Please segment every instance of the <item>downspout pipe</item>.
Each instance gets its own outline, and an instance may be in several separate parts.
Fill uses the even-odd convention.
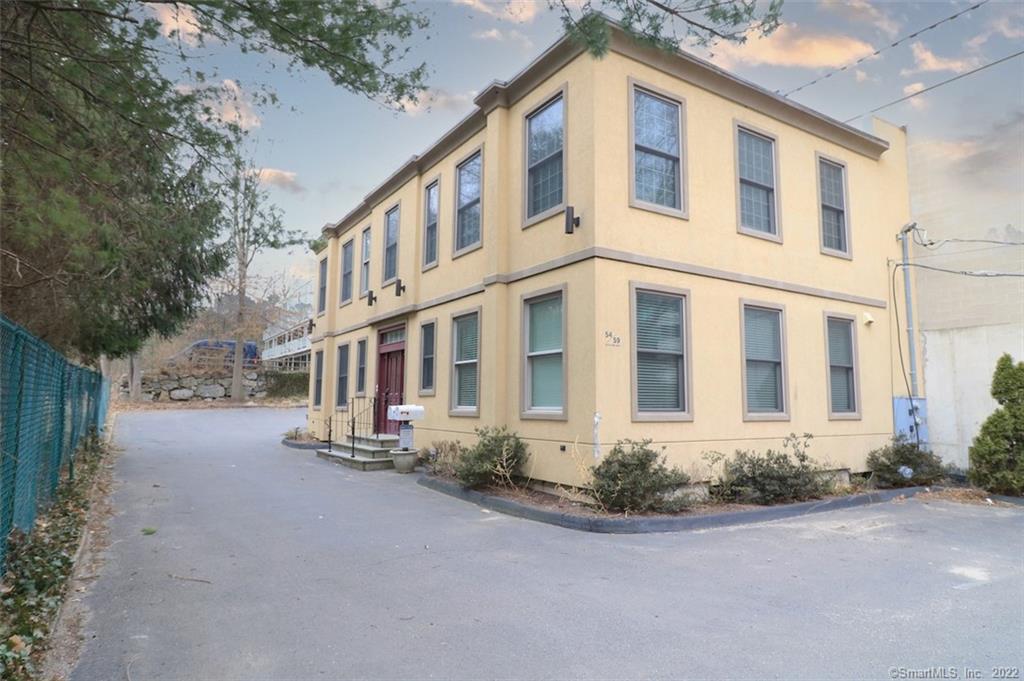
[[[910,268],[909,263],[909,234],[918,227],[916,222],[912,222],[903,227],[897,237],[901,241],[903,278],[905,297],[906,323],[906,332],[908,344],[909,372],[912,398],[918,396],[917,364],[914,325]]]

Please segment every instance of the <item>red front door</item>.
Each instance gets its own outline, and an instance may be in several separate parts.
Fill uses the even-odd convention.
[[[377,382],[375,424],[375,432],[380,433],[398,434],[399,422],[387,420],[387,406],[403,404],[404,376],[404,329],[382,332],[380,336],[377,370]]]

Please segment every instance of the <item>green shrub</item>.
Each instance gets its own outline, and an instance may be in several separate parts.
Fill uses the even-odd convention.
[[[525,461],[527,448],[525,443],[514,433],[509,432],[505,426],[477,428],[478,441],[474,446],[462,451],[454,466],[455,477],[465,486],[472,488],[496,483],[503,484],[512,484],[512,478],[518,471],[520,465]]]
[[[617,442],[607,457],[591,469],[593,476],[592,491],[598,502],[608,510],[629,512],[660,511],[676,510],[685,503],[685,496],[669,497],[680,486],[690,483],[689,476],[677,469],[670,469],[664,465],[664,457],[650,447],[651,440],[636,441],[624,440]]]
[[[462,457],[465,450],[459,441],[434,441],[430,448],[422,451],[420,457],[430,474],[445,477],[456,477],[455,466]]]
[[[307,397],[309,389],[309,376],[308,372],[299,373],[265,372],[266,390],[268,397],[282,398],[295,397]]]
[[[877,486],[892,488],[931,484],[945,477],[945,470],[940,458],[932,452],[921,448],[913,441],[900,434],[893,438],[891,443],[879,449],[870,452],[867,458],[867,466],[873,475],[873,481]]]
[[[1024,362],[1014,363],[1009,354],[1005,354],[998,360],[993,377],[991,393],[1000,406],[983,424],[969,451],[970,468],[968,475],[971,482],[994,493],[1024,496]]]
[[[749,503],[768,505],[818,498],[832,491],[834,485],[825,468],[813,461],[806,452],[812,436],[808,434],[801,436],[791,434],[784,440],[782,450],[768,449],[763,455],[755,451],[737,450],[731,459],[715,451],[706,457],[714,465],[721,462],[722,469],[718,482],[710,489],[711,497],[719,501]]]

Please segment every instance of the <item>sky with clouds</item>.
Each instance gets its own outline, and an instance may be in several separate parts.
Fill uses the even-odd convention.
[[[280,59],[239,54],[229,46],[211,45],[193,48],[201,63],[239,103],[231,115],[251,132],[254,159],[288,226],[315,237],[326,222],[334,222],[413,154],[419,153],[471,110],[473,96],[491,80],[510,78],[560,36],[560,22],[545,0],[437,0],[412,3],[430,16],[431,26],[411,40],[411,62],[425,61],[431,70],[429,91],[404,113],[397,113],[332,85],[322,73],[306,70],[289,73]],[[1024,57],[1010,60],[875,114],[909,129],[911,144],[910,168],[914,216],[932,237],[977,237],[1024,229]],[[786,92],[979,2],[872,2],[868,0],[823,0],[816,2],[785,1],[782,26],[770,37],[693,52],[765,88]],[[870,125],[863,114],[871,109],[1024,49],[1024,3],[989,0],[983,6],[790,96],[796,101],[858,126]],[[264,273],[288,272],[292,277],[312,277],[312,259],[300,251],[263,255],[256,265]],[[191,42],[188,23],[164,6],[152,6],[167,34],[178,27],[183,43]],[[277,93],[280,105],[260,108],[249,95],[260,82]]]

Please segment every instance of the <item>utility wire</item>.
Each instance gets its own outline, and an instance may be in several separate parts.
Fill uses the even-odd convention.
[[[923,94],[947,84],[977,73],[991,67],[1010,60],[1011,59],[1024,55],[1024,49],[1015,53],[999,59],[930,86],[875,108],[871,110],[857,115],[843,121],[845,123],[849,123],[861,117],[881,110]]]
[[[959,270],[934,266],[918,263],[905,262],[900,264],[900,266],[907,267],[915,267],[923,269],[967,276],[985,278],[1009,277],[1012,278],[1024,278],[1024,273],[1002,272],[998,272],[982,270]]]
[[[983,0],[974,5],[905,36],[888,45],[876,49],[871,53],[860,58],[781,94],[784,98],[788,96],[858,65],[867,60],[874,58],[880,54],[941,25],[955,19],[988,3],[991,0]]]
[[[991,244],[1001,246],[1024,246],[1024,242],[1020,241],[1014,241],[987,239],[955,238],[949,238],[937,240],[924,240],[923,233],[919,227],[915,227],[912,231],[914,243],[923,247],[931,249],[937,249],[949,243],[974,243]]]

